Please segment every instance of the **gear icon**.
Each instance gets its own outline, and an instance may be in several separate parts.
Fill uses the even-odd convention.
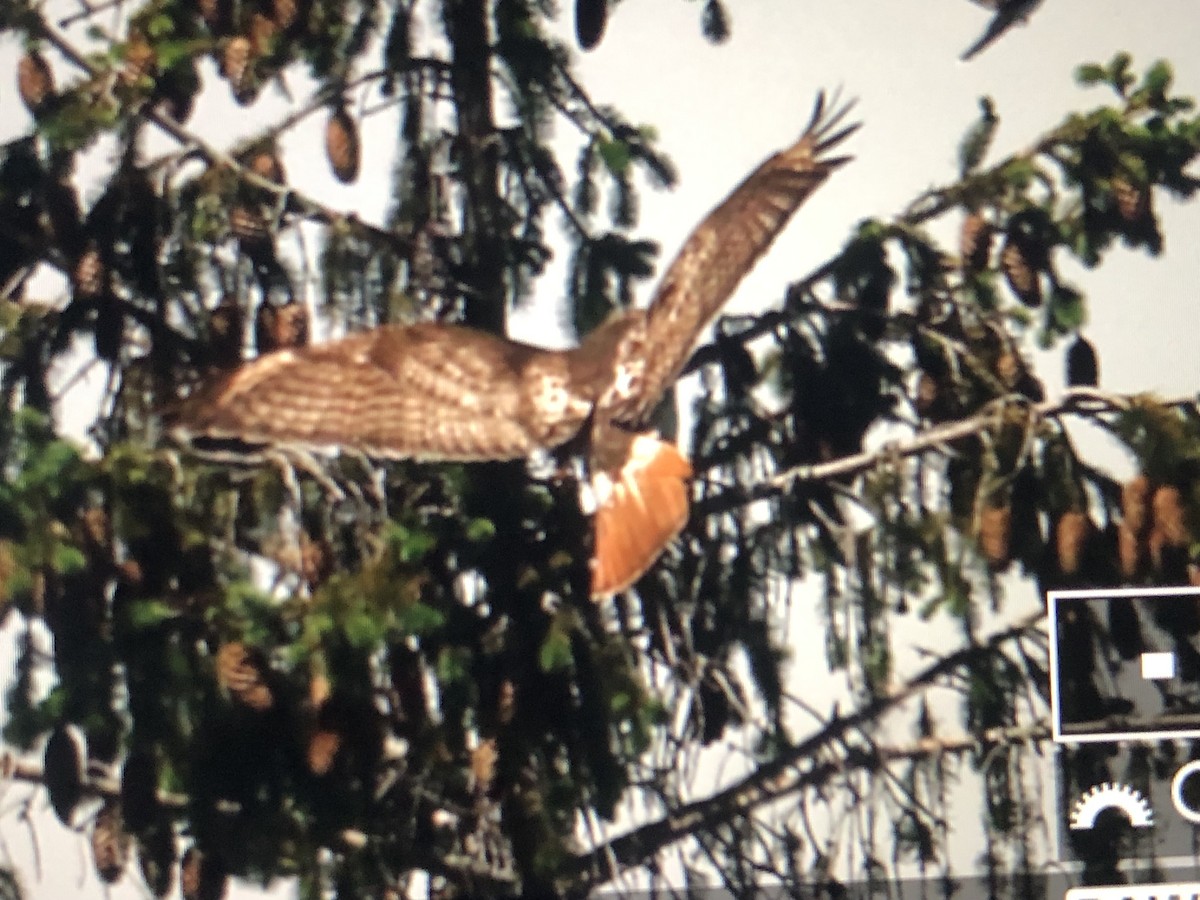
[[[1121,810],[1127,817],[1131,826],[1135,828],[1147,828],[1153,825],[1154,817],[1153,812],[1144,796],[1135,789],[1126,785],[1106,782],[1091,787],[1083,793],[1072,809],[1068,826],[1073,830],[1088,830],[1094,827],[1099,814],[1106,809],[1113,808]]]

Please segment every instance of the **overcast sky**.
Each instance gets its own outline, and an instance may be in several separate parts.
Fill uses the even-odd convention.
[[[856,157],[813,198],[740,291],[733,308],[751,310],[779,300],[786,285],[834,254],[859,219],[895,214],[922,189],[954,179],[959,137],[977,115],[980,95],[993,96],[1001,122],[992,158],[1023,148],[1069,111],[1109,102],[1106,90],[1076,88],[1071,71],[1081,61],[1106,61],[1119,49],[1132,52],[1137,73],[1159,57],[1174,62],[1179,92],[1200,95],[1200,9],[1195,0],[1047,0],[1028,27],[1018,27],[968,65],[957,58],[986,26],[989,12],[966,0],[730,0],[732,38],[716,48],[699,35],[700,3],[680,0],[625,0],[613,13],[600,48],[578,60],[580,78],[598,102],[615,104],[631,121],[653,125],[681,175],[675,191],[642,193],[639,234],[660,242],[666,263],[695,223],[765,156],[788,143],[806,123],[816,91],[837,88],[858,99],[856,114],[865,124],[847,146]],[[1096,273],[1067,274],[1087,289],[1091,302],[1088,332],[1100,350],[1103,387],[1173,393],[1200,389],[1200,362],[1197,355],[1200,203],[1184,208],[1158,196],[1167,242],[1162,259],[1118,249]],[[34,880],[27,829],[0,814],[0,833],[26,878],[31,897],[101,896],[81,842],[65,841],[51,815],[37,818],[43,857],[42,881]],[[376,179],[345,188],[330,177],[322,152],[321,117],[314,117],[284,139],[285,164],[294,181],[332,206],[378,220],[387,205],[388,184]],[[273,98],[269,90],[259,106],[245,111],[230,104],[223,83],[204,97],[191,124],[217,143],[228,144],[262,126]],[[564,252],[530,304],[514,316],[514,330],[533,342],[560,342],[556,301],[562,292]],[[386,116],[377,116],[364,136],[364,172],[386,177],[396,129]],[[0,76],[0,140],[24,133],[29,123],[9,74]],[[13,73],[20,49],[9,35],[0,39],[0,73]],[[1051,391],[1062,381],[1056,355],[1037,357]],[[563,0],[562,33],[570,34],[572,0]],[[131,884],[110,892],[115,899],[142,896]],[[562,146],[573,147],[573,137],[563,125]],[[48,862],[51,847],[63,847],[61,858]],[[206,64],[206,82],[216,81],[211,64]],[[561,162],[570,171],[573,154]]]

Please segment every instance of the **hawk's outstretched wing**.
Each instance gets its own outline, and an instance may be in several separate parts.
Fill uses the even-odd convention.
[[[802,203],[847,157],[825,156],[858,127],[842,124],[850,105],[828,110],[821,94],[808,127],[796,144],[766,161],[696,228],[666,273],[648,310],[631,312],[595,331],[574,351],[541,350],[469,329],[443,324],[387,326],[318,346],[268,352],[187,397],[169,429],[173,438],[200,451],[260,449],[305,451],[335,446],[377,457],[469,461],[512,459],[565,444],[591,422],[590,452],[596,503],[592,593],[602,595],[623,589],[644,572],[688,521],[690,465],[678,449],[650,435],[633,435],[628,426],[643,422],[682,369],[699,334]]]
[[[383,327],[325,344],[265,354],[190,395],[174,417],[171,434],[177,440],[201,450],[231,442],[250,447],[279,447],[309,450],[336,447],[356,450],[373,457],[468,461],[515,459],[566,440],[580,428],[590,406],[573,410],[570,404],[540,405],[538,391],[546,380],[562,384],[567,379],[564,354],[541,350],[469,329],[446,324]]]
[[[663,277],[645,314],[645,326],[638,346],[628,346],[628,358],[617,362],[628,366],[629,390],[613,398],[612,418],[628,424],[643,423],[682,370],[699,335],[788,222],[793,214],[836,168],[851,159],[847,156],[825,156],[858,128],[857,124],[842,126],[853,102],[828,110],[824,94],[818,95],[810,123],[798,141],[791,147],[768,158],[718,205],[692,233]]]

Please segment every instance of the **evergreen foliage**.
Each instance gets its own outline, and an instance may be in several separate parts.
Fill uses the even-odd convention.
[[[979,620],[1002,601],[999,576],[1013,568],[1042,587],[1187,583],[1200,559],[1200,412],[1194,402],[1108,395],[1087,386],[1049,402],[1026,356],[1032,343],[1064,349],[1085,323],[1089,297],[1058,274],[1064,258],[1097,267],[1117,242],[1155,254],[1162,249],[1158,196],[1192,197],[1200,121],[1161,61],[1139,75],[1125,56],[1077,71],[1101,105],[1051,126],[1028,151],[995,161],[987,155],[1000,110],[987,101],[962,142],[960,180],[922,195],[894,219],[863,221],[832,260],[794,282],[771,313],[724,320],[694,361],[704,378],[691,421],[698,505],[684,537],[632,593],[603,608],[587,600],[586,527],[572,485],[532,478],[521,465],[423,466],[341,458],[293,483],[273,465],[222,466],[179,455],[160,440],[163,412],[208,372],[237,362],[258,313],[257,349],[287,343],[267,320],[293,302],[304,273],[314,270],[322,292],[314,314],[339,329],[431,316],[498,330],[544,269],[559,219],[570,238],[569,317],[584,332],[630,301],[632,283],[654,273],[658,246],[637,232],[637,184],[671,185],[677,176],[650,129],[594,102],[571,70],[571,50],[548,33],[551,4],[530,0],[442,0],[431,5],[443,52],[419,55],[413,5],[397,0],[153,0],[121,10],[121,32],[49,22],[40,5],[12,0],[0,17],[28,46],[19,85],[34,118],[30,133],[0,149],[0,603],[25,629],[4,738],[26,752],[45,744],[44,777],[56,814],[77,824],[83,795],[107,798],[89,823],[97,865],[109,881],[135,858],[156,896],[179,880],[186,896],[219,896],[227,878],[299,877],[305,897],[393,897],[413,872],[429,872],[450,895],[578,895],[629,868],[654,872],[668,848],[692,839],[736,892],[771,876],[793,884],[830,878],[851,812],[828,804],[828,833],[807,833],[801,813],[760,818],[781,797],[804,812],[882,770],[889,835],[860,834],[866,857],[936,864],[947,832],[946,790],[963,755],[982,772],[993,861],[1020,860],[1031,808],[1020,762],[988,767],[989,747],[1044,738],[1046,634],[1038,619],[985,638]],[[316,202],[280,167],[275,144],[310,115],[327,122],[324,152],[340,181],[387,176],[362,169],[361,119],[378,102],[401,107],[390,221],[380,228]],[[205,55],[241,105],[304,71],[317,89],[234,154],[216,150],[190,120]],[[853,709],[809,709],[818,726],[797,731],[785,624],[796,609],[826,633],[827,662],[854,686]],[[94,354],[110,377],[88,453],[56,430],[52,366]],[[1073,621],[1081,654],[1063,689],[1095,698],[1105,655],[1135,652],[1137,615],[1114,604],[1112,622]],[[898,687],[891,625],[903,617],[938,615],[957,622],[964,641]],[[754,736],[750,774],[710,797],[691,796],[679,762],[737,729]],[[1080,455],[1062,422],[1086,417],[1125,442],[1144,474],[1140,487],[1117,484]],[[936,683],[959,692],[966,745],[940,733],[919,694]],[[103,136],[120,148],[90,206],[79,196],[76,161]],[[634,796],[646,804],[634,831],[594,848],[579,836]],[[577,160],[555,159],[548,131],[565,120],[586,136]],[[38,621],[52,634],[53,689],[38,689]],[[35,297],[26,286],[42,266],[65,275],[64,297]],[[156,128],[180,140],[178,154],[148,159],[138,138]],[[730,32],[725,8],[707,0],[699,24],[714,42]],[[943,246],[934,223],[973,217],[963,248]],[[890,750],[872,735],[882,721],[915,739],[914,751]],[[864,438],[883,425],[901,437],[893,452],[864,453]],[[1185,640],[1200,620],[1163,607],[1160,625]],[[321,240],[312,258],[283,251],[302,226]],[[847,495],[875,524],[860,532],[845,518]]]

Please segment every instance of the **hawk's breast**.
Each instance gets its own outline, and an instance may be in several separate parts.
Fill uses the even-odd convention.
[[[572,379],[566,356],[560,353],[545,353],[530,359],[522,374],[522,416],[538,444],[547,448],[559,446],[574,437],[592,412],[593,402],[586,385],[578,384]]]

